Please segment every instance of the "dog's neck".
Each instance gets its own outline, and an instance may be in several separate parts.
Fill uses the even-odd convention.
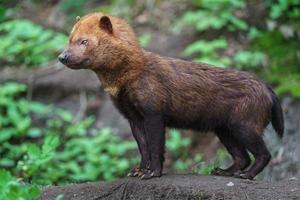
[[[114,97],[116,97],[119,93],[122,88],[127,84],[137,79],[138,76],[142,71],[145,65],[144,59],[136,59],[138,60],[133,60],[130,62],[126,62],[126,64],[121,65],[112,69],[109,67],[103,67],[93,70],[97,75],[100,80],[100,81],[105,92]]]

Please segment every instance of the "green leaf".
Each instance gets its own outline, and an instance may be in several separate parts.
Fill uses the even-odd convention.
[[[72,112],[71,114],[70,112],[63,110],[58,110],[58,115],[66,122],[71,122],[73,118]]]
[[[8,140],[16,134],[18,132],[13,128],[7,128],[3,129],[0,129],[0,142],[3,142]]]
[[[48,106],[44,106],[46,105],[36,102],[31,102],[29,105],[30,111],[37,114],[47,114],[45,113],[50,112],[50,107]]]
[[[247,69],[256,67],[263,66],[264,63],[266,59],[266,57],[264,53],[256,51],[255,52],[247,51],[240,51],[234,55],[233,59],[235,63],[236,67],[241,68],[247,68]]]
[[[187,55],[191,55],[195,53],[199,53],[208,54],[215,52],[218,49],[222,49],[227,47],[228,45],[225,39],[224,38],[220,38],[211,41],[207,41],[201,40],[195,42],[191,44],[185,49],[184,54]]]
[[[152,35],[150,34],[143,34],[143,35],[139,37],[139,42],[141,46],[145,48],[146,47],[149,45],[152,40]]]
[[[3,169],[0,169],[0,193],[4,192],[5,187],[7,186],[9,182],[13,180],[13,178],[9,172]]]
[[[59,195],[54,199],[57,200],[64,200],[64,196],[65,195],[61,194]]]
[[[4,42],[0,47],[0,64],[3,63],[11,65],[25,64],[29,66],[34,66],[43,64],[48,62],[56,57],[58,52],[63,49],[64,44],[66,44],[67,40],[67,36],[48,30],[46,30],[39,26],[27,20],[19,20],[9,20],[4,22],[0,24],[0,40]]]
[[[45,139],[44,143],[42,147],[42,150],[43,154],[47,154],[53,151],[59,144],[59,137],[56,135],[47,135]]]
[[[28,134],[27,135],[32,138],[37,138],[41,136],[42,134],[42,133],[41,129],[37,128],[31,128],[28,130]]]
[[[30,144],[28,147],[27,151],[28,155],[31,159],[35,159],[39,158],[39,157],[41,153],[41,151],[38,146],[34,144]]]

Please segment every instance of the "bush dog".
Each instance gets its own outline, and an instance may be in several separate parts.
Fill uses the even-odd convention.
[[[233,158],[233,164],[227,169],[216,168],[211,173],[215,175],[232,176],[247,179],[253,179],[270,162],[271,156],[263,140],[262,135],[266,126],[271,122],[278,135],[282,137],[284,128],[282,108],[278,99],[271,88],[251,74],[231,69],[222,69],[202,63],[195,63],[177,59],[165,57],[149,52],[141,48],[131,27],[123,20],[113,16],[105,15],[101,13],[93,13],[77,19],[70,35],[68,47],[59,55],[59,59],[63,64],[72,69],[89,69],[95,72],[99,78],[105,91],[109,94],[116,107],[128,119],[133,135],[137,142],[141,157],[140,165],[130,171],[129,176],[139,176],[143,179],[162,176],[165,140],[165,128],[170,127],[194,130],[204,132],[213,130]],[[253,155],[255,160],[250,167],[251,162],[248,151]]]

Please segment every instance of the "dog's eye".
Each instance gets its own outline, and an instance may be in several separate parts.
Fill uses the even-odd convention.
[[[81,41],[80,44],[81,45],[85,45],[85,46],[88,44],[88,40],[85,39]]]

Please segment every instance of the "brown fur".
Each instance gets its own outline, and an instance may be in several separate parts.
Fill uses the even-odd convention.
[[[140,168],[135,168],[130,175],[134,176],[139,174],[144,178],[161,175],[162,168],[166,126],[204,131],[215,131],[217,135],[234,159],[233,165],[225,170],[217,168],[213,171],[215,175],[234,175],[251,179],[264,168],[270,159],[270,155],[261,137],[266,126],[271,121],[278,125],[277,132],[282,136],[283,128],[283,122],[281,108],[276,97],[270,88],[251,74],[230,69],[226,70],[214,67],[204,63],[198,64],[191,62],[170,58],[163,57],[144,50],[139,46],[132,28],[123,20],[112,16],[105,16],[101,13],[94,13],[81,18],[74,26],[70,35],[69,47],[62,55],[68,54],[68,60],[63,63],[74,69],[87,68],[93,70],[98,76],[103,85],[105,91],[111,95],[113,101],[122,114],[128,119],[142,156]],[[251,163],[247,150],[253,154],[256,160],[249,170],[242,171]],[[81,45],[82,39],[88,39],[88,45]]]

